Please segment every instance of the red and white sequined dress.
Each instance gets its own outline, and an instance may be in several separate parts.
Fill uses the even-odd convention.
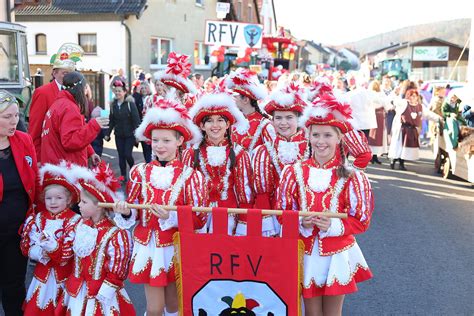
[[[368,179],[362,171],[356,170],[347,178],[339,178],[336,171],[341,162],[337,153],[334,158],[325,164],[320,166],[313,158],[298,162],[284,170],[277,193],[277,203],[275,207],[286,210],[296,210],[320,212],[325,211],[332,212],[347,213],[348,219],[340,219],[332,218],[329,230],[325,232],[321,231],[316,227],[312,228],[306,228],[300,225],[300,237],[305,245],[303,292],[305,298],[327,295],[342,295],[357,291],[356,283],[370,279],[372,274],[356,241],[354,235],[365,232],[369,226],[373,209],[373,197],[371,187]]]
[[[43,315],[53,315],[59,299],[64,289],[64,282],[71,273],[73,266],[72,236],[65,233],[78,222],[81,217],[69,209],[65,209],[57,214],[53,214],[48,211],[42,211],[27,218],[22,234],[21,249],[23,254],[33,260],[37,261],[33,274],[32,280],[28,289],[24,307],[24,315],[30,316]],[[49,247],[45,245],[47,239],[51,240]]]
[[[173,235],[177,231],[178,223],[176,212],[169,212],[170,216],[167,220],[160,219],[149,210],[133,210],[131,218],[127,219],[117,213],[114,218],[119,227],[127,229],[137,223],[133,231],[134,244],[129,278],[132,283],[142,283],[157,287],[163,287],[175,281],[173,258],[174,254]],[[207,206],[207,193],[203,175],[199,172],[185,165],[180,161],[175,159],[162,166],[160,162],[155,160],[147,164],[143,163],[134,166],[130,172],[130,179],[127,190],[128,194],[127,202],[143,204],[178,205]],[[206,213],[193,213],[195,228],[200,229],[206,224]]]
[[[124,288],[124,282],[127,277],[132,248],[132,244],[128,232],[117,227],[110,218],[106,217],[95,224],[90,220],[81,219],[74,229],[74,240],[72,248],[74,252],[74,265],[73,272],[65,282],[65,290],[56,310],[56,315],[87,316],[112,315],[135,315],[135,311],[132,303]]]

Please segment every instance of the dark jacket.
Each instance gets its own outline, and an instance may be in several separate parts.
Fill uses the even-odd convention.
[[[144,118],[142,116],[143,110],[143,105],[144,107],[143,100],[144,102],[142,94],[138,92],[134,92],[132,96],[133,96],[138,112],[139,113],[140,121]]]
[[[110,117],[109,128],[107,132],[107,136],[110,136],[111,132],[115,129],[115,136],[122,137],[130,137],[134,136],[134,131],[140,125],[140,120],[137,108],[134,101],[133,97],[127,96],[124,101],[119,108],[116,99],[113,100],[110,107]]]

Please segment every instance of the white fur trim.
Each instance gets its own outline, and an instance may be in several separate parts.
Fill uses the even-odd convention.
[[[295,162],[296,161],[298,157],[299,151],[298,143],[294,142],[280,141],[278,144],[278,156],[281,162],[285,165],[291,164]]]
[[[63,219],[58,219],[54,220],[50,219],[47,219],[45,225],[44,231],[52,237],[50,238],[55,238],[55,236],[56,232],[62,229],[64,221]]]
[[[89,256],[95,248],[98,231],[97,229],[84,224],[80,222],[76,229],[74,242],[73,247],[74,252],[78,257],[83,258]]]
[[[278,104],[284,107],[288,107],[294,104],[295,98],[294,94],[289,93],[285,93],[285,92],[281,90],[277,90],[277,91],[272,92],[269,97],[269,101],[273,101]]]
[[[226,108],[232,115],[236,121],[234,125],[233,125],[239,134],[243,134],[247,132],[250,127],[249,122],[238,108],[235,102],[231,96],[225,93],[219,93],[215,94],[208,94],[203,96],[193,105],[189,111],[189,115],[193,118],[203,109]]]
[[[142,122],[139,126],[135,131],[135,135],[138,141],[151,141],[144,134],[144,133],[149,124],[171,124],[175,123],[183,126],[190,131],[193,138],[187,143],[193,144],[197,144],[201,142],[202,136],[200,129],[190,120],[182,118],[179,112],[178,112],[172,108],[163,109],[157,108],[148,109]]]
[[[206,148],[208,164],[214,167],[216,166],[220,166],[224,164],[226,160],[226,146],[207,146]]]
[[[268,95],[266,88],[259,82],[257,75],[255,75],[248,77],[243,76],[242,73],[243,68],[239,68],[235,71],[231,72],[229,76],[225,79],[225,83],[228,89],[233,89],[237,87],[244,90],[248,90],[259,100],[265,99]],[[236,85],[232,79],[238,77],[249,81],[249,84],[241,85]]]
[[[151,171],[150,178],[150,182],[153,187],[157,189],[164,190],[166,190],[171,186],[174,175],[174,167],[170,166],[164,167],[153,166]]]
[[[130,228],[133,227],[136,222],[137,216],[137,212],[135,209],[131,209],[131,213],[130,218],[126,219],[122,215],[118,213],[114,213],[114,215],[113,219],[117,227],[118,227],[125,230]]]
[[[67,182],[74,185],[76,184],[79,178],[77,176],[77,171],[82,169],[87,170],[87,168],[72,164],[69,166],[67,166],[67,162],[63,160],[59,165],[52,164],[48,163],[44,164],[39,170],[40,184],[43,185],[44,179],[45,174],[48,173],[55,176],[59,176],[66,179]]]
[[[307,121],[311,118],[319,117],[323,118],[327,117],[327,116],[330,112],[326,107],[312,105],[305,108],[302,115],[299,119],[299,126],[305,129],[305,125]]]
[[[71,170],[71,172],[77,180],[77,181],[82,180],[86,182],[92,183],[96,189],[102,192],[106,192],[108,194],[112,197],[114,201],[124,200],[124,196],[123,192],[115,192],[110,189],[102,182],[96,179],[95,174],[93,171],[84,167],[76,167]],[[79,187],[81,185],[77,182]]]
[[[155,72],[154,77],[156,80],[160,80],[161,81],[162,79],[169,80],[173,80],[178,82],[186,86],[186,87],[189,91],[190,94],[196,95],[198,92],[192,81],[186,78],[172,74],[168,73],[167,74],[165,69],[161,71]]]
[[[309,173],[308,184],[311,189],[312,190],[318,193],[325,192],[329,187],[332,175],[332,169],[324,169],[311,167]]]

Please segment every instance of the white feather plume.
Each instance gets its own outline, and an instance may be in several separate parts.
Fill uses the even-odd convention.
[[[247,132],[250,126],[248,121],[242,113],[238,108],[235,102],[231,96],[225,93],[219,93],[215,94],[208,94],[201,97],[191,108],[188,114],[193,118],[203,109],[222,108],[226,108],[232,115],[236,121],[234,126],[239,134],[243,134]]]
[[[154,76],[155,80],[159,80],[161,81],[163,79],[176,81],[184,85],[188,90],[190,94],[196,95],[198,91],[197,90],[193,82],[190,80],[174,74],[166,73],[166,70],[161,70],[163,71],[158,71],[154,73]]]

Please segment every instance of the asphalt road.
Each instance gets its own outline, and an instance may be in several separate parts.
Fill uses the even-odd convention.
[[[434,172],[433,163],[429,151],[423,150],[421,161],[406,164],[409,171],[390,170],[387,160],[383,159],[384,165],[370,165],[367,171],[373,186],[375,197],[375,208],[370,229],[364,234],[357,237],[358,242],[374,274],[374,278],[361,284],[357,293],[347,296],[344,306],[344,315],[474,315],[474,202],[474,189],[471,184],[458,180],[444,180]],[[143,315],[145,308],[145,300],[143,287],[127,283],[126,288],[137,310],[137,315]],[[105,151],[104,160],[109,161],[118,171],[118,160],[111,141]],[[140,151],[134,153],[137,162],[144,160]]]

